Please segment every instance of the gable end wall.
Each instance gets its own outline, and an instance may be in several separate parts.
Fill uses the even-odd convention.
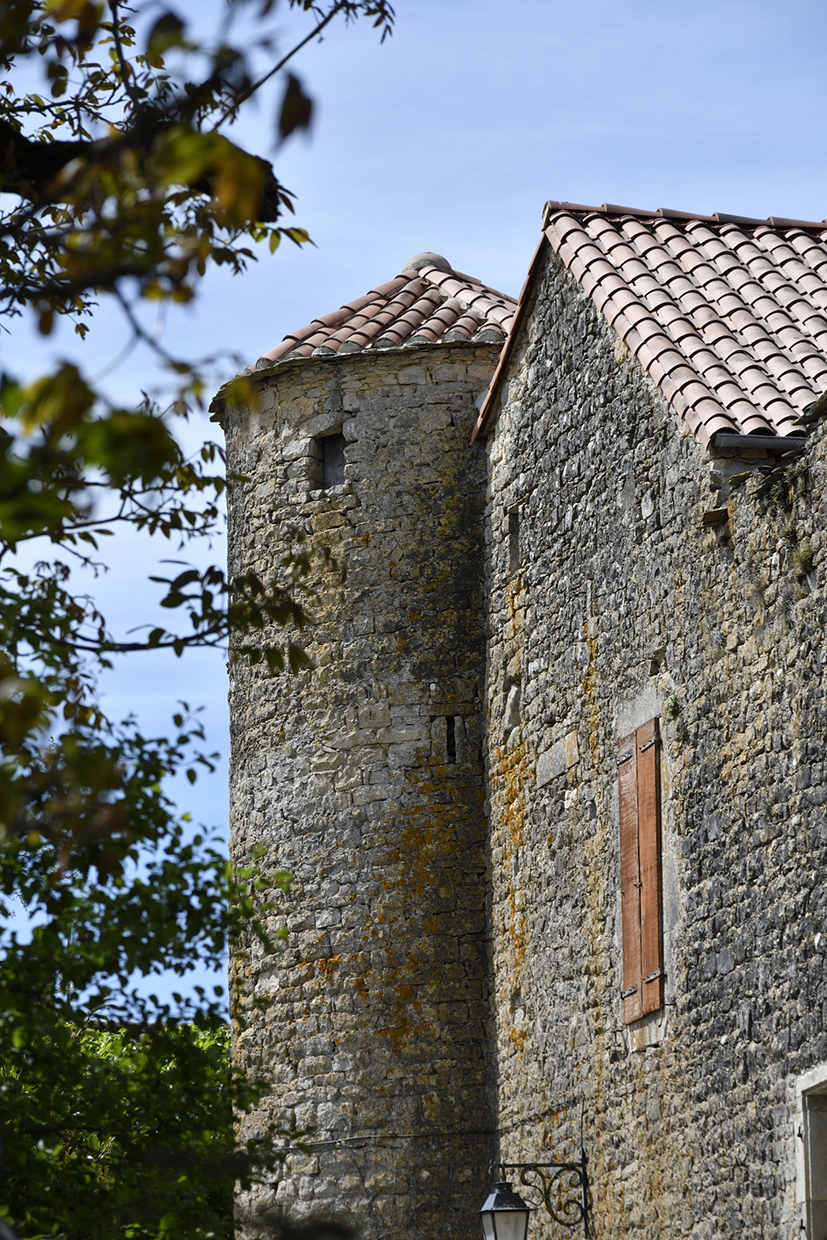
[[[503,385],[500,414],[488,441],[490,471],[487,513],[487,776],[493,899],[497,1112],[501,1159],[577,1158],[581,1119],[589,1161],[596,1237],[790,1239],[800,1234],[795,1192],[795,1078],[827,1059],[827,920],[824,734],[824,603],[825,456],[822,432],[814,431],[805,462],[762,497],[756,491],[771,458],[711,461],[550,250]],[[661,716],[666,1004],[661,1014],[625,1028],[622,1020],[616,741],[652,716]],[[552,1228],[541,1211],[532,1221],[534,1240],[551,1240]],[[728,519],[705,527],[700,515],[728,506]],[[752,470],[749,481],[729,489],[727,475]]]

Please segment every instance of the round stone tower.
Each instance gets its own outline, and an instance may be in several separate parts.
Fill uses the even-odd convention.
[[[219,396],[215,408],[226,434],[229,476],[230,575],[251,571],[270,581],[298,533],[312,550],[312,626],[301,636],[313,668],[275,677],[241,657],[231,660],[231,800],[233,861],[242,869],[260,849],[264,868],[289,872],[293,884],[266,928],[287,928],[287,940],[271,953],[250,937],[233,958],[238,997],[237,1054],[249,1071],[267,1075],[273,1089],[245,1121],[242,1136],[259,1137],[270,1125],[303,1131],[309,1154],[290,1154],[271,1180],[238,1199],[239,1235],[260,1236],[277,1215],[341,1217],[366,1240],[465,1240],[476,1235],[493,1142],[489,1092],[484,792],[482,758],[484,449],[469,445],[468,433],[514,314],[515,303],[428,253],[410,260],[397,278],[290,336],[246,374],[258,390],[257,409],[233,408]]]

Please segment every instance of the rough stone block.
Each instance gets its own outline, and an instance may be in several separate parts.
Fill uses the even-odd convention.
[[[564,774],[578,763],[579,757],[577,733],[573,731],[554,743],[551,748],[540,754],[537,761],[537,787],[543,787],[550,783],[552,779]]]

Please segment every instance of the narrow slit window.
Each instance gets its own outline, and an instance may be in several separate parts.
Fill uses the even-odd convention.
[[[508,543],[509,573],[514,574],[520,569],[520,539],[519,514],[517,510],[513,510],[508,513]]]
[[[321,439],[322,457],[322,485],[325,490],[344,484],[345,479],[345,437],[340,433],[325,436]]]
[[[447,763],[456,763],[456,728],[455,717],[449,715],[446,719],[446,741]]]

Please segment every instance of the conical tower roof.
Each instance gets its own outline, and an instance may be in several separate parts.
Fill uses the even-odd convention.
[[[455,271],[442,256],[427,251],[408,260],[399,275],[338,309],[285,336],[281,343],[266,353],[257,363],[256,370],[288,358],[336,355],[390,348],[461,342],[501,344],[505,341],[517,307],[516,299],[490,288],[474,277]]]

